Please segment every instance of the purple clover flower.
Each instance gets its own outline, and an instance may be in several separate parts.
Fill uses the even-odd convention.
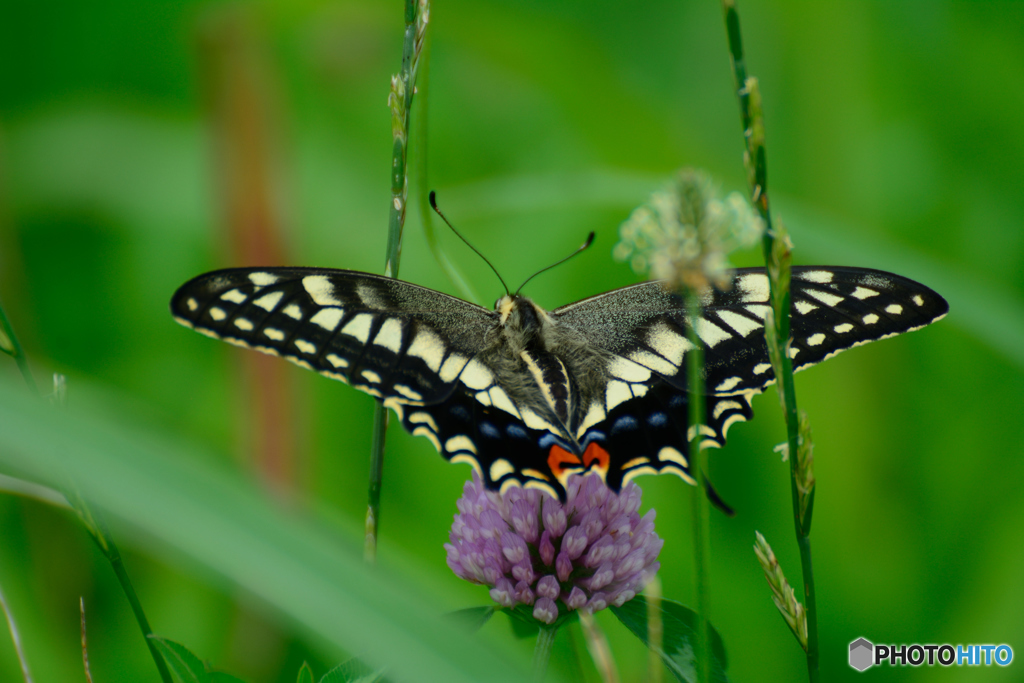
[[[664,543],[654,531],[655,510],[650,510],[641,518],[638,513],[642,490],[630,481],[616,496],[597,475],[584,476],[574,475],[568,480],[566,504],[542,492],[515,487],[503,494],[485,489],[477,473],[465,484],[446,547],[448,566],[462,579],[490,586],[491,599],[503,606],[534,605],[533,617],[550,625],[557,619],[560,609],[598,611],[610,605],[620,606],[634,597],[661,567],[656,559]]]

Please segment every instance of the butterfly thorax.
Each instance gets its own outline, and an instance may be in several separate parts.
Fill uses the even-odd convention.
[[[498,300],[495,307],[499,322],[486,354],[486,362],[502,379],[502,384],[517,403],[555,420],[565,435],[571,438],[580,419],[580,406],[588,406],[604,382],[605,356],[587,343],[585,337],[576,330],[561,323],[528,298],[517,295],[508,295]]]

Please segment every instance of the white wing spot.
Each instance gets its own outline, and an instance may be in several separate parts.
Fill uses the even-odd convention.
[[[804,301],[795,301],[794,306],[800,314],[805,315],[818,308],[819,307]]]
[[[489,392],[485,391],[480,391],[475,394],[475,398],[482,404],[489,407],[492,405],[492,400]]]
[[[306,340],[301,339],[297,339],[293,342],[297,348],[304,353],[311,355],[315,354],[317,351],[316,345]]]
[[[475,445],[469,437],[464,435],[459,435],[449,438],[445,443],[445,450],[451,453],[462,451],[464,451],[476,454],[477,450]]]
[[[577,431],[577,438],[580,438],[590,427],[603,421],[606,417],[606,413],[604,408],[599,401],[594,401],[591,405],[586,415],[580,425]]]
[[[751,273],[740,277],[736,283],[739,290],[743,292],[742,302],[766,302],[769,298],[769,284],[767,276],[762,273]]]
[[[675,366],[679,366],[685,353],[693,348],[692,344],[686,337],[682,335],[663,322],[649,332],[646,341],[652,349]]]
[[[410,414],[409,422],[415,424],[421,424],[425,425],[435,432],[438,432],[438,427],[432,416],[428,413],[424,412],[418,412]]]
[[[310,322],[316,324],[326,330],[330,331],[334,331],[337,327],[344,315],[343,308],[323,308],[310,318]]]
[[[423,426],[418,426],[412,430],[413,437],[414,436],[422,435],[428,438],[438,452],[443,452],[442,446],[436,434],[436,431],[432,431],[429,427]],[[456,461],[453,457],[452,462]]]
[[[527,427],[531,429],[556,433],[561,432],[557,428],[539,415],[535,411],[525,408],[522,412],[522,418]]]
[[[507,459],[498,459],[492,463],[489,469],[489,475],[491,480],[495,482],[515,471],[514,467]]]
[[[418,401],[422,400],[422,395],[407,386],[400,384],[394,384],[394,390],[411,400]]]
[[[674,448],[673,447],[665,446],[658,452],[658,459],[661,461],[675,462],[685,468],[688,468],[688,462],[681,452]]]
[[[380,384],[381,379],[380,375],[368,369],[364,370],[359,373],[368,381],[375,384]]]
[[[194,311],[198,309],[198,302],[193,298],[189,298],[186,302],[187,306],[190,311]]]
[[[789,354],[788,354],[791,359],[794,358],[799,353],[800,349],[796,347],[791,347],[789,350]]]
[[[716,312],[722,320],[742,336],[744,337],[753,331],[763,329],[759,323],[737,313],[725,310],[721,310]]]
[[[742,382],[742,377],[735,376],[725,380],[716,387],[714,391],[723,392],[728,391],[732,389]]]
[[[248,297],[238,289],[232,289],[222,294],[220,298],[227,301],[237,304],[241,304],[245,302]]]
[[[924,302],[923,298],[919,295],[915,295],[912,299],[912,301],[918,306],[923,306]],[[191,303],[190,306],[191,308]]]
[[[851,331],[854,327],[853,325],[848,323],[837,325],[833,328],[835,332],[841,334]]]
[[[327,354],[325,358],[329,362],[336,368],[340,367],[343,368],[347,368],[349,365],[349,361],[337,355],[332,353],[333,354]]]
[[[254,301],[253,304],[269,312],[274,310],[282,298],[284,293],[283,291],[276,291],[267,294]]]
[[[518,418],[520,417],[518,410],[506,392],[499,387],[495,386],[488,392],[494,406]]]
[[[739,402],[733,401],[719,401],[714,408],[712,415],[713,419],[719,419],[725,411],[733,409],[742,410],[742,406]]]
[[[373,320],[373,316],[365,313],[355,315],[352,320],[341,330],[344,334],[352,336],[364,344],[368,341],[370,330]]]
[[[629,355],[629,359],[653,371],[666,376],[674,376],[678,371],[678,367],[672,364],[668,361],[660,356],[645,350],[638,350],[633,352]]]
[[[251,282],[255,285],[259,287],[271,285],[279,281],[279,277],[273,274],[265,272],[253,272],[248,275]]]
[[[386,348],[396,354],[400,351],[402,336],[402,327],[400,321],[395,318],[388,318],[384,322],[374,339],[374,344]]]
[[[454,464],[469,464],[477,473],[482,479],[484,476],[481,466],[475,457],[463,453],[452,457],[449,461]],[[421,429],[426,430],[422,426],[417,429]]]
[[[613,380],[608,383],[606,390],[606,411],[610,411],[620,404],[633,398],[633,394],[628,384],[617,380]]]
[[[832,282],[833,278],[833,273],[829,271],[818,270],[816,271],[809,271],[799,274],[798,277],[804,280],[821,284],[827,284]]]
[[[445,347],[442,339],[429,329],[420,328],[408,349],[407,354],[417,357],[424,361],[431,370],[436,373],[440,370],[444,356]]]
[[[389,308],[387,302],[382,298],[378,289],[366,282],[358,282],[356,286],[357,294],[362,302],[370,308],[381,309]]]
[[[745,307],[747,311],[756,316],[762,320],[766,318],[767,314],[770,309],[770,306],[766,304],[750,304]]]
[[[820,301],[830,307],[834,307],[843,301],[844,297],[812,289],[807,289],[805,294]]]
[[[644,382],[650,379],[651,371],[645,367],[627,359],[620,357],[616,357],[606,368],[607,372],[612,376],[630,382]]]
[[[275,341],[283,341],[286,336],[284,332],[275,328],[266,327],[263,331],[264,335],[271,339]]]
[[[621,466],[621,470],[627,470],[643,465],[647,464],[651,461],[648,457],[644,456],[639,456],[628,461]]]
[[[887,306],[885,310],[888,313],[894,315],[898,315],[902,313],[903,309],[902,305],[898,304],[892,304]]]
[[[208,311],[211,318],[212,318],[216,321],[220,321],[224,320],[227,316],[224,310],[220,308],[216,307],[211,307]]]
[[[451,353],[440,367],[439,375],[444,383],[450,383],[457,378],[465,365],[469,360],[465,357],[456,353]]]
[[[302,283],[307,292],[316,304],[323,306],[340,306],[344,303],[334,294],[334,287],[327,276],[321,275],[311,275],[303,278]]]
[[[851,295],[858,299],[863,300],[874,296],[878,296],[879,292],[874,290],[858,286]]]
[[[250,331],[254,329],[254,326],[252,322],[245,318],[238,317],[234,321],[235,326],[244,331]]]
[[[762,374],[770,370],[772,366],[768,363],[761,363],[757,365],[753,368],[754,374]]]
[[[733,335],[707,320],[703,316],[696,319],[696,330],[697,334],[705,343],[710,348],[727,339],[730,339]]]
[[[825,335],[822,333],[817,333],[807,338],[806,343],[810,346],[816,346],[821,344],[825,339]]]
[[[878,315],[872,313],[864,316],[863,321],[865,324],[870,325],[876,323],[879,319]]]
[[[485,389],[493,384],[494,377],[490,370],[483,364],[475,359],[472,359],[465,367],[459,377],[462,383],[471,389],[477,390],[481,390]]]
[[[283,309],[283,313],[294,319],[298,320],[302,319],[303,315],[302,309],[298,305],[294,304],[290,304]]]

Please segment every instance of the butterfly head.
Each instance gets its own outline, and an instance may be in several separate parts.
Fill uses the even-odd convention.
[[[547,312],[529,299],[517,294],[509,294],[499,298],[495,305],[495,310],[499,315],[499,323],[506,331],[525,336],[532,336],[541,333],[543,329],[551,320]]]

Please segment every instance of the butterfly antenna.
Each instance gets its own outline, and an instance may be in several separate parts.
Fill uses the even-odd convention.
[[[567,261],[590,247],[594,241],[595,237],[595,232],[590,232],[585,242],[572,253],[558,261],[536,272],[524,281],[521,286],[516,290],[516,295],[533,279],[539,275]]]
[[[488,259],[461,234],[448,220],[436,204],[436,193],[432,190],[429,194],[429,200],[431,208],[435,211],[454,233],[489,266],[498,278],[505,290],[506,295],[510,294],[508,287],[498,271]]]

